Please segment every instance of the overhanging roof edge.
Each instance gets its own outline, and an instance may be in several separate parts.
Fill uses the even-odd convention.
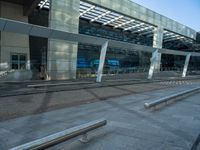
[[[142,6],[131,1],[127,0],[112,0],[106,1],[100,0],[102,1],[96,0],[81,0],[81,1],[94,4],[104,8],[109,9],[115,12],[123,14],[128,16],[142,21],[156,26],[163,27],[163,28],[168,30],[179,34],[192,39],[196,40],[196,32],[195,30],[180,23],[162,15],[157,13],[156,12]]]
[[[33,36],[37,36],[41,37],[57,39],[69,41],[74,42],[86,43],[90,44],[101,45],[107,41],[109,41],[109,46],[114,47],[125,49],[143,51],[148,52],[152,53],[151,52],[155,51],[155,48],[147,46],[139,45],[126,42],[117,41],[108,39],[91,36],[81,34],[71,33],[63,31],[55,30],[50,28],[26,23],[18,21],[9,20],[9,19],[0,18],[0,31],[5,32],[10,32],[28,35]],[[190,53],[190,52],[184,52],[166,49],[159,49],[159,52],[162,53],[178,55],[186,55]],[[197,53],[191,52],[192,57],[193,56],[200,56],[200,53]]]

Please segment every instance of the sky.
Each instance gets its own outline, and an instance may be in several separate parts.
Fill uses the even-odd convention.
[[[200,0],[132,0],[132,1],[137,3],[150,9],[156,12],[176,21],[194,29],[197,31],[200,31]]]

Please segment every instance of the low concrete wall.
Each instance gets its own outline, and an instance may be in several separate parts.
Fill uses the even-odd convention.
[[[10,72],[6,75],[0,78],[0,81],[18,81],[31,80],[33,75],[32,71],[30,70],[15,70],[17,71]]]

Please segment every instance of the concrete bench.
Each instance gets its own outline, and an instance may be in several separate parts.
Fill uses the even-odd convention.
[[[88,142],[87,135],[88,132],[96,129],[106,125],[107,123],[108,122],[104,119],[100,119],[100,120],[93,121],[85,124],[68,129],[65,130],[51,135],[45,137],[19,146],[9,149],[12,150],[34,150],[45,149],[58,144],[60,143],[68,140],[82,135],[83,136],[81,140],[81,142]]]

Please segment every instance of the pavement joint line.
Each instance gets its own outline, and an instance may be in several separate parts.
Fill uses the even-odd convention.
[[[83,84],[91,84],[94,82],[72,82],[68,83],[55,83],[43,84],[39,84],[27,85],[28,88],[35,88],[49,86],[55,86],[66,85],[70,85]]]
[[[188,80],[196,80],[200,78],[187,78],[183,79],[173,79],[174,80],[172,81],[172,79],[164,79],[165,80],[159,79],[154,79],[150,81],[151,80],[141,81],[141,79],[137,79],[131,80],[133,79],[126,80],[128,79],[120,80],[105,80],[101,83],[108,82],[117,82],[115,81],[119,82],[123,82],[134,81],[149,82],[156,82],[154,83],[159,82],[163,82],[163,81],[165,82],[184,82]],[[51,83],[53,84],[49,83],[45,84],[46,83],[42,84],[39,84],[27,85],[27,87],[38,87],[49,86],[53,86],[64,85],[66,84],[66,85],[70,84],[68,85],[73,84],[81,84],[79,83],[83,84],[87,84],[90,83],[90,84],[94,82],[69,82],[71,83]]]
[[[80,85],[78,88],[64,89],[46,89],[36,90],[38,91],[34,90],[26,92],[22,91],[24,92],[17,92],[13,93],[3,94],[1,95],[0,93],[0,97],[16,96],[25,95],[37,94],[48,93],[56,92],[67,91],[71,91],[85,89],[97,88],[110,87],[120,86],[127,85],[131,85],[135,84],[135,85],[148,83],[151,84],[149,83],[153,83],[155,82],[145,81],[141,81],[143,82],[138,82],[132,83],[130,82],[126,83],[128,82],[122,83],[116,83],[118,84],[114,83],[104,84],[105,83],[101,84],[97,84],[92,86],[91,85],[93,84],[89,84],[90,86],[86,86],[83,84],[82,88]]]
[[[82,84],[84,86],[79,86],[78,88],[66,89],[67,88],[63,89],[49,89],[33,90],[25,92],[24,91],[22,92],[16,92],[4,94],[0,94],[0,97],[2,97],[16,96],[25,95],[37,94],[48,93],[57,92],[66,91],[70,91],[84,89],[98,88],[109,87],[120,86],[127,85],[131,85],[135,84],[135,85],[139,84],[143,84],[147,83],[150,84],[155,83],[159,83],[163,81],[163,80],[153,80],[154,81],[144,80],[146,81],[137,82],[133,82],[131,83],[130,81],[124,82],[126,81],[119,83],[120,82],[110,83],[102,82],[102,84],[98,84],[94,85],[93,84],[88,84],[89,86],[85,85],[87,84]],[[173,81],[188,80],[199,80],[197,79],[176,79]],[[169,80],[164,80],[165,81],[171,81]],[[94,86],[90,86],[92,85],[93,85]],[[76,85],[75,83],[74,85]]]
[[[153,107],[154,107],[160,104],[165,103],[173,99],[187,94],[200,90],[200,87],[196,87],[194,88],[180,92],[169,96],[166,96],[162,98],[156,100],[148,103],[144,103],[144,107],[147,109]]]
[[[81,84],[79,82],[76,82],[72,83],[61,83],[55,84],[57,83],[53,84],[39,84],[31,85],[27,85],[27,87],[31,88],[38,87],[53,86],[65,85],[69,85],[74,84],[72,85]],[[155,80],[153,81],[142,81],[136,82],[133,84],[147,83],[160,82],[160,80]],[[116,82],[116,81],[119,82],[124,82],[137,81],[135,80],[129,80],[119,81],[115,80],[115,81],[109,81],[112,82]],[[112,83],[110,83],[106,81],[107,82],[102,82],[102,84],[99,84],[101,85],[107,83],[109,83],[106,85],[112,85]],[[83,83],[85,82],[81,83],[82,84],[93,84],[96,82],[92,83],[94,82],[90,82],[86,83],[88,82]],[[98,84],[97,82],[96,84]]]

